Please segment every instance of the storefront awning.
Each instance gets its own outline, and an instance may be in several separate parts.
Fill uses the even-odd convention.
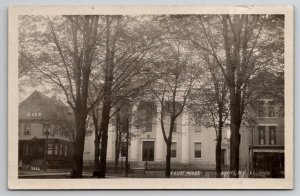
[[[254,149],[253,152],[257,152],[272,153],[284,153],[284,149]]]
[[[258,152],[273,153],[284,153],[284,146],[266,146],[260,145],[262,146],[253,146],[253,152]],[[249,147],[250,151],[252,148],[250,145]]]

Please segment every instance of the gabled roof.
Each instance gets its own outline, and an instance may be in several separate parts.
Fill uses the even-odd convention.
[[[70,109],[62,102],[54,97],[50,98],[38,91],[34,91],[33,93],[22,102],[19,105],[19,118],[20,120],[25,119],[42,119],[50,121],[64,121],[71,117]],[[41,113],[41,116],[28,116],[27,113],[33,113],[31,112]]]

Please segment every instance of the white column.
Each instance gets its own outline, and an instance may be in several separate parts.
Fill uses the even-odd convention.
[[[133,138],[130,142],[129,151],[129,161],[138,161],[138,137]],[[135,114],[136,114],[137,110],[137,104],[133,105],[132,109],[132,113]],[[130,129],[134,132],[136,132],[135,128],[132,124],[133,123],[130,123],[131,124],[130,126],[131,128]],[[133,119],[131,119],[131,122],[132,122],[133,122]]]
[[[138,161],[138,140],[136,137],[135,139],[131,141],[131,145],[129,147],[129,160],[132,161]]]
[[[113,161],[115,159],[115,155],[114,157],[115,151],[114,153],[115,149],[115,130],[112,129],[114,129],[111,125],[109,126],[108,135],[107,151],[107,160]]]
[[[182,114],[182,135],[181,152],[182,153],[181,155],[182,159],[181,160],[182,163],[188,163],[189,161],[189,123],[188,114],[185,108]]]
[[[161,105],[158,101],[157,104],[157,111],[156,132],[156,136],[155,149],[155,161],[163,161],[165,160],[163,156],[164,152],[163,154],[165,144],[161,127],[160,118],[161,109]]]

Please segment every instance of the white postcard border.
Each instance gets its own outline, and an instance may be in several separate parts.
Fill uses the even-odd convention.
[[[293,106],[294,102],[293,98],[294,58],[294,18],[292,6],[58,6],[36,6],[32,7],[9,7],[9,25],[8,32],[9,38],[8,43],[8,188],[11,189],[293,189],[293,148],[294,144],[293,139],[294,115]],[[205,178],[198,179],[194,178],[173,178],[169,179],[161,178],[154,178],[148,179],[144,178],[97,179],[18,179],[18,102],[18,15],[61,15],[81,14],[95,15],[117,15],[164,14],[285,14],[285,179],[249,179],[243,178],[233,179],[227,178],[223,179]]]

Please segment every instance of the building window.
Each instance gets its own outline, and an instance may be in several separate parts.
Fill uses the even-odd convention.
[[[30,155],[30,143],[26,143],[26,141],[23,146],[24,150],[23,151],[23,155]]]
[[[257,109],[258,113],[258,117],[265,117],[265,114],[264,101],[259,101],[258,104],[258,108]]]
[[[44,135],[48,134],[49,135],[51,130],[50,125],[46,124],[43,124],[43,130],[42,134]]]
[[[27,117],[30,117],[30,112],[27,112]]]
[[[195,143],[195,158],[201,158],[201,143]]]
[[[64,150],[65,156],[65,158],[68,154],[68,146],[66,144],[65,148],[65,152]]]
[[[53,151],[53,144],[52,143],[48,143],[48,147],[47,152],[48,155],[52,155],[53,153],[52,149]]]
[[[138,115],[137,117],[138,121],[137,121],[139,125],[141,130],[144,132],[152,132],[153,122],[154,113],[152,113],[156,110],[156,106],[151,102],[141,102],[138,108]],[[141,122],[138,122],[139,121]]]
[[[226,149],[221,149],[221,165],[224,166],[225,165],[225,161],[226,157],[225,159],[226,155],[225,157],[226,153]]]
[[[41,117],[42,116],[41,112],[38,112],[38,116]]]
[[[172,158],[176,158],[176,151],[177,147],[176,142],[172,142],[171,147],[171,156]]]
[[[31,129],[31,124],[29,123],[25,123],[24,128],[24,135],[30,135]]]
[[[274,101],[269,101],[268,104],[268,117],[275,117],[275,105]]]
[[[259,135],[259,145],[265,145],[266,141],[265,140],[265,126],[260,126],[258,127]]]
[[[54,155],[56,155],[57,157],[58,153],[58,146],[59,148],[58,144],[55,144]]]
[[[172,132],[173,130],[173,132],[177,132],[177,124],[175,119],[174,124]]]
[[[142,161],[154,161],[154,141],[144,141],[143,144],[143,148]]]
[[[63,144],[60,144],[60,153],[59,153],[61,157],[63,154]]]
[[[269,129],[269,139],[270,141],[269,140],[270,145],[276,145],[276,127],[274,126],[270,126]]]
[[[122,142],[120,148],[121,157],[126,157],[127,151],[127,149],[126,142]]]

